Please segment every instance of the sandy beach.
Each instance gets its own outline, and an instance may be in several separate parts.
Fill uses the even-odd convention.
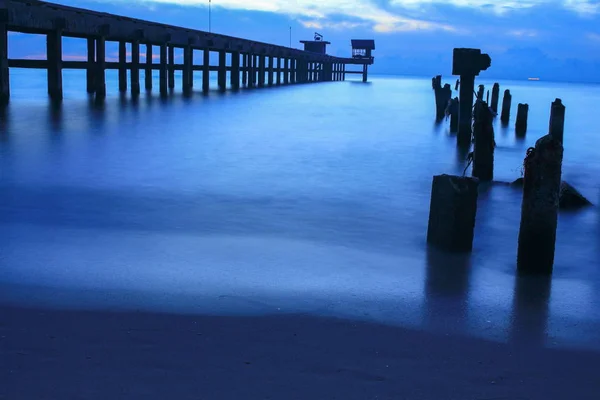
[[[470,338],[431,334],[395,327],[297,315],[262,317],[226,317],[188,316],[131,312],[68,311],[1,307],[0,312],[0,398],[8,400],[33,399],[367,399],[474,399],[478,400],[523,399],[597,399],[600,388],[598,377],[600,354],[488,342]]]

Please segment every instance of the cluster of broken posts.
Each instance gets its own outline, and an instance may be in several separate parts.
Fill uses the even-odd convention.
[[[433,180],[427,238],[429,243],[446,251],[472,251],[479,184],[493,181],[494,151],[495,146],[493,122],[498,110],[499,84],[493,84],[491,105],[489,102],[489,93],[484,101],[484,85],[479,85],[474,106],[475,77],[491,66],[491,57],[477,49],[455,48],[453,55],[453,75],[460,75],[455,90],[459,89],[459,98],[452,99],[452,91],[449,84],[441,86],[441,76],[434,77],[432,83],[436,98],[436,117],[440,120],[450,115],[450,131],[456,132],[458,145],[470,148],[473,142],[474,148],[467,158],[472,164],[472,177],[445,175],[434,176]],[[517,255],[517,269],[519,273],[534,274],[551,274],[553,269],[558,215],[559,208],[570,208],[589,205],[588,201],[569,185],[562,181],[563,139],[565,108],[560,99],[556,99],[551,105],[549,133],[536,141],[535,147],[529,148],[524,156],[524,176],[512,185],[523,185],[523,193]],[[524,135],[527,129],[527,117],[529,108],[528,104],[519,104],[515,129],[517,135]],[[510,91],[506,89],[502,103],[501,120],[504,125],[509,122],[512,97]]]

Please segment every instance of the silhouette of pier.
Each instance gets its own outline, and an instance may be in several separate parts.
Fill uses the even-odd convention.
[[[62,69],[78,69],[87,71],[87,92],[102,100],[106,95],[106,69],[115,69],[119,71],[119,92],[131,91],[132,97],[140,94],[140,70],[145,74],[144,86],[146,90],[153,90],[152,71],[159,70],[159,90],[161,95],[166,95],[176,86],[175,71],[182,71],[181,86],[184,93],[189,95],[193,91],[194,72],[202,71],[202,91],[210,91],[210,72],[217,72],[219,90],[227,89],[228,71],[231,89],[272,86],[276,85],[345,80],[347,74],[362,74],[363,82],[367,80],[368,68],[374,61],[370,51],[374,49],[374,41],[353,41],[358,47],[366,45],[368,49],[353,48],[353,56],[347,58],[330,56],[325,53],[325,44],[316,47],[305,44],[305,50],[298,49],[180,27],[34,0],[0,0],[0,104],[8,103],[10,96],[9,68],[27,68],[46,69],[48,73],[48,94],[52,100],[61,101],[63,96]],[[8,59],[8,32],[16,32],[46,35],[47,60]],[[63,60],[62,43],[63,37],[87,39],[87,60],[80,61]],[[111,62],[106,59],[106,42],[119,42],[118,62]],[[183,49],[183,63],[175,63],[175,49]],[[203,51],[202,63],[197,65],[194,61],[194,50]],[[218,65],[210,65],[211,52],[218,53]],[[359,65],[363,68],[358,71],[345,70],[347,65]],[[157,63],[154,59],[153,46],[159,47]],[[145,46],[145,62],[141,62],[141,46]],[[129,43],[131,60],[127,60]],[[315,41],[320,41],[323,37],[315,37]]]

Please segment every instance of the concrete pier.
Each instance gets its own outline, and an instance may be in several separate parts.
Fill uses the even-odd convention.
[[[192,92],[193,84],[192,86],[193,78],[193,48],[189,45],[184,48],[183,61],[182,84],[182,90],[184,94],[188,95]]]
[[[477,207],[478,189],[478,180],[474,178],[445,175],[433,176],[429,219],[427,237],[427,242],[445,251],[458,252],[468,252],[472,250],[475,223]]]
[[[96,41],[96,68],[94,80],[95,80],[95,93],[96,99],[104,99],[106,96],[106,78],[105,74],[106,62],[106,54],[105,37],[101,35]]]
[[[527,130],[527,126],[528,112],[529,108],[528,104],[519,103],[518,106],[515,127],[515,131],[518,136],[524,136]]]
[[[265,56],[261,55],[259,56],[258,67],[258,75],[259,73],[258,80],[258,86],[260,87],[264,87],[265,83],[265,82],[266,61]]]
[[[510,113],[512,98],[512,94],[511,96],[510,90],[506,89],[504,92],[501,115],[501,121],[505,124],[507,124],[510,119]]]
[[[518,242],[517,268],[520,273],[537,274],[551,274],[553,269],[555,250],[562,168],[563,150],[562,143],[550,134],[539,139],[536,143],[535,148],[529,149],[524,164],[524,178],[520,228]]]
[[[231,88],[235,90],[239,89],[240,85],[240,53],[238,52],[234,52],[233,51],[231,60],[232,60],[230,79]]]
[[[272,86],[274,83],[274,57],[270,56],[268,60],[268,75],[267,82],[269,86]]]
[[[173,45],[169,45],[167,46],[168,52],[168,88],[172,90],[175,88],[175,60],[174,51],[175,49]]]

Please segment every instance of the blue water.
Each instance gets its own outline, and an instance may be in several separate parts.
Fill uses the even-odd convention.
[[[85,95],[85,75],[77,71],[64,72],[65,102],[58,108],[47,104],[45,74],[34,71],[11,70],[12,102],[0,120],[0,303],[79,308],[144,309],[191,313],[226,314],[304,313],[369,320],[445,333],[476,336],[499,341],[525,341],[549,347],[584,347],[600,350],[600,220],[597,207],[560,215],[554,275],[551,280],[518,278],[514,275],[521,192],[499,184],[481,190],[472,255],[451,257],[427,248],[425,242],[432,175],[443,173],[462,174],[465,154],[458,151],[447,121],[435,125],[431,78],[373,77],[368,84],[352,81],[248,90],[183,97],[177,89],[167,100],[143,93],[137,102],[117,94],[116,73],[108,76],[109,97],[101,107]],[[600,102],[600,86],[534,82],[500,82],[502,92],[507,87],[513,93],[512,122],[507,128],[496,125],[496,180],[508,182],[520,177],[525,150],[547,131],[550,103],[559,96],[566,106],[564,177],[594,203],[599,204],[598,131],[593,107]],[[514,118],[518,101],[530,104],[529,127],[525,140],[514,138]],[[202,88],[197,74],[195,88]]]

